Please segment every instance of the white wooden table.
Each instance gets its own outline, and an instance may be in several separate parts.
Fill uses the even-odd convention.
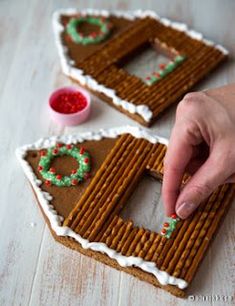
[[[60,245],[53,240],[35,202],[32,192],[14,155],[15,148],[21,144],[33,142],[42,136],[83,131],[89,129],[116,126],[135,123],[131,120],[94,98],[92,116],[88,122],[75,128],[61,128],[52,123],[47,114],[46,107],[48,96],[54,88],[72,83],[61,72],[59,61],[54,43],[51,22],[51,14],[56,8],[77,6],[81,8],[90,7],[113,9],[154,9],[162,16],[184,22],[205,34],[205,36],[226,46],[235,55],[235,39],[234,22],[235,2],[227,0],[184,1],[180,0],[112,1],[74,1],[0,0],[0,127],[0,184],[1,188],[0,197],[0,305],[35,305],[79,305],[83,306],[128,305],[222,305],[222,302],[196,302],[178,299],[165,292],[124,273],[119,272]],[[233,205],[188,292],[193,295],[212,295],[229,296],[234,295],[235,280],[234,275],[234,214],[235,206]],[[222,85],[235,80],[235,65],[232,61],[200,84],[200,88]],[[173,124],[175,108],[173,107],[151,128],[160,135],[168,137]]]

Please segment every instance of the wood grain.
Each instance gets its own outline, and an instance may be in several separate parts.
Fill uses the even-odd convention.
[[[50,121],[46,109],[46,102],[51,91],[57,87],[72,84],[62,73],[54,43],[51,22],[51,14],[56,8],[77,6],[81,8],[90,7],[112,9],[153,9],[162,16],[184,22],[202,33],[207,37],[224,45],[235,55],[235,33],[233,28],[235,5],[233,0],[206,0],[202,2],[195,0],[157,0],[139,1],[109,0],[93,1],[55,0],[51,1],[3,0],[0,3],[0,70],[0,153],[1,169],[0,184],[2,188],[0,195],[0,222],[1,226],[0,245],[0,305],[78,305],[83,306],[104,305],[154,305],[158,303],[162,305],[197,305],[194,301],[176,299],[170,295],[124,273],[120,273],[115,270],[61,246],[53,240],[34,201],[33,195],[14,156],[14,151],[17,146],[35,141],[39,137],[48,135],[77,132],[104,127],[117,126],[123,124],[135,124],[132,120],[93,98],[93,112],[90,120],[79,127],[63,129]],[[235,206],[233,205],[188,292],[195,295],[234,295],[235,280],[232,271],[234,271],[234,220]],[[232,60],[225,65],[197,87],[199,89],[222,85],[235,80],[235,64]],[[175,107],[162,115],[151,129],[163,136],[169,137],[174,120]],[[202,302],[202,305],[223,305],[223,302]]]

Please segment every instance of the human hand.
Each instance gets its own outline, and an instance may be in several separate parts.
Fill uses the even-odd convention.
[[[177,107],[175,124],[173,128],[164,162],[164,173],[162,191],[165,211],[168,216],[175,212],[180,218],[184,219],[188,217],[199,205],[205,199],[220,185],[229,182],[235,182],[235,84],[226,86],[201,92],[190,93],[186,95]],[[190,179],[181,190],[182,179],[185,172],[192,175]]]

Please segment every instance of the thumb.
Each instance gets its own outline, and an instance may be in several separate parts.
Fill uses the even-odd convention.
[[[220,158],[215,158],[214,154],[212,153],[206,161],[191,178],[182,190],[177,200],[176,205],[176,212],[179,217],[183,219],[187,218],[187,217],[193,213],[203,200],[204,200],[220,185],[224,183],[229,176],[228,169],[226,172],[225,161],[223,162],[224,157]]]

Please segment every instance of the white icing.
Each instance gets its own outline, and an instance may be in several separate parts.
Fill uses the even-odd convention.
[[[98,91],[104,94],[108,97],[112,99],[114,104],[121,107],[131,113],[140,115],[147,123],[152,119],[153,114],[150,108],[146,105],[141,105],[137,106],[130,102],[122,99],[116,94],[115,90],[106,87],[98,82],[89,75],[84,75],[83,70],[73,67],[74,63],[68,56],[68,49],[63,44],[61,34],[63,32],[64,28],[60,21],[60,16],[62,15],[69,16],[74,14],[89,15],[97,15],[107,17],[111,15],[118,17],[123,17],[130,20],[134,20],[136,18],[141,18],[150,17],[161,22],[166,26],[169,26],[177,30],[184,32],[189,36],[195,39],[202,41],[208,45],[213,46],[225,54],[228,55],[228,50],[220,45],[216,45],[211,41],[204,39],[202,34],[193,30],[189,30],[186,24],[177,22],[173,22],[166,18],[160,18],[154,11],[148,10],[144,11],[138,10],[132,12],[126,11],[116,11],[98,10],[89,8],[84,10],[79,10],[72,8],[57,10],[53,15],[53,27],[55,36],[55,40],[59,55],[62,69],[63,72],[70,77],[77,80],[81,85],[86,86],[95,91]]]
[[[167,272],[159,270],[153,262],[146,261],[139,257],[129,256],[125,256],[106,246],[106,244],[97,242],[90,242],[82,237],[71,229],[62,225],[63,218],[58,215],[50,201],[52,200],[52,196],[47,192],[43,191],[40,187],[41,181],[37,178],[29,164],[24,158],[28,150],[48,148],[56,144],[56,142],[62,142],[67,144],[72,143],[74,144],[82,142],[86,140],[99,140],[103,138],[115,138],[119,135],[126,133],[129,133],[137,138],[144,138],[153,143],[159,142],[168,145],[168,140],[157,136],[143,128],[128,126],[113,128],[105,130],[103,129],[96,132],[89,132],[73,135],[67,135],[57,136],[41,139],[34,143],[29,145],[26,145],[16,150],[16,154],[21,164],[26,175],[33,187],[42,208],[50,223],[52,230],[59,236],[73,237],[85,249],[89,249],[107,254],[111,258],[117,261],[122,267],[134,266],[138,267],[144,271],[148,272],[154,275],[160,283],[160,284],[165,285],[169,284],[178,286],[181,289],[187,288],[188,283],[183,279],[177,278],[168,274]]]
[[[216,48],[226,55],[230,54],[229,53],[229,52],[226,48],[219,44],[218,45],[217,43]]]
[[[190,30],[187,32],[190,37],[196,40],[200,40],[198,41],[202,40],[203,36],[202,34],[194,30]]]

